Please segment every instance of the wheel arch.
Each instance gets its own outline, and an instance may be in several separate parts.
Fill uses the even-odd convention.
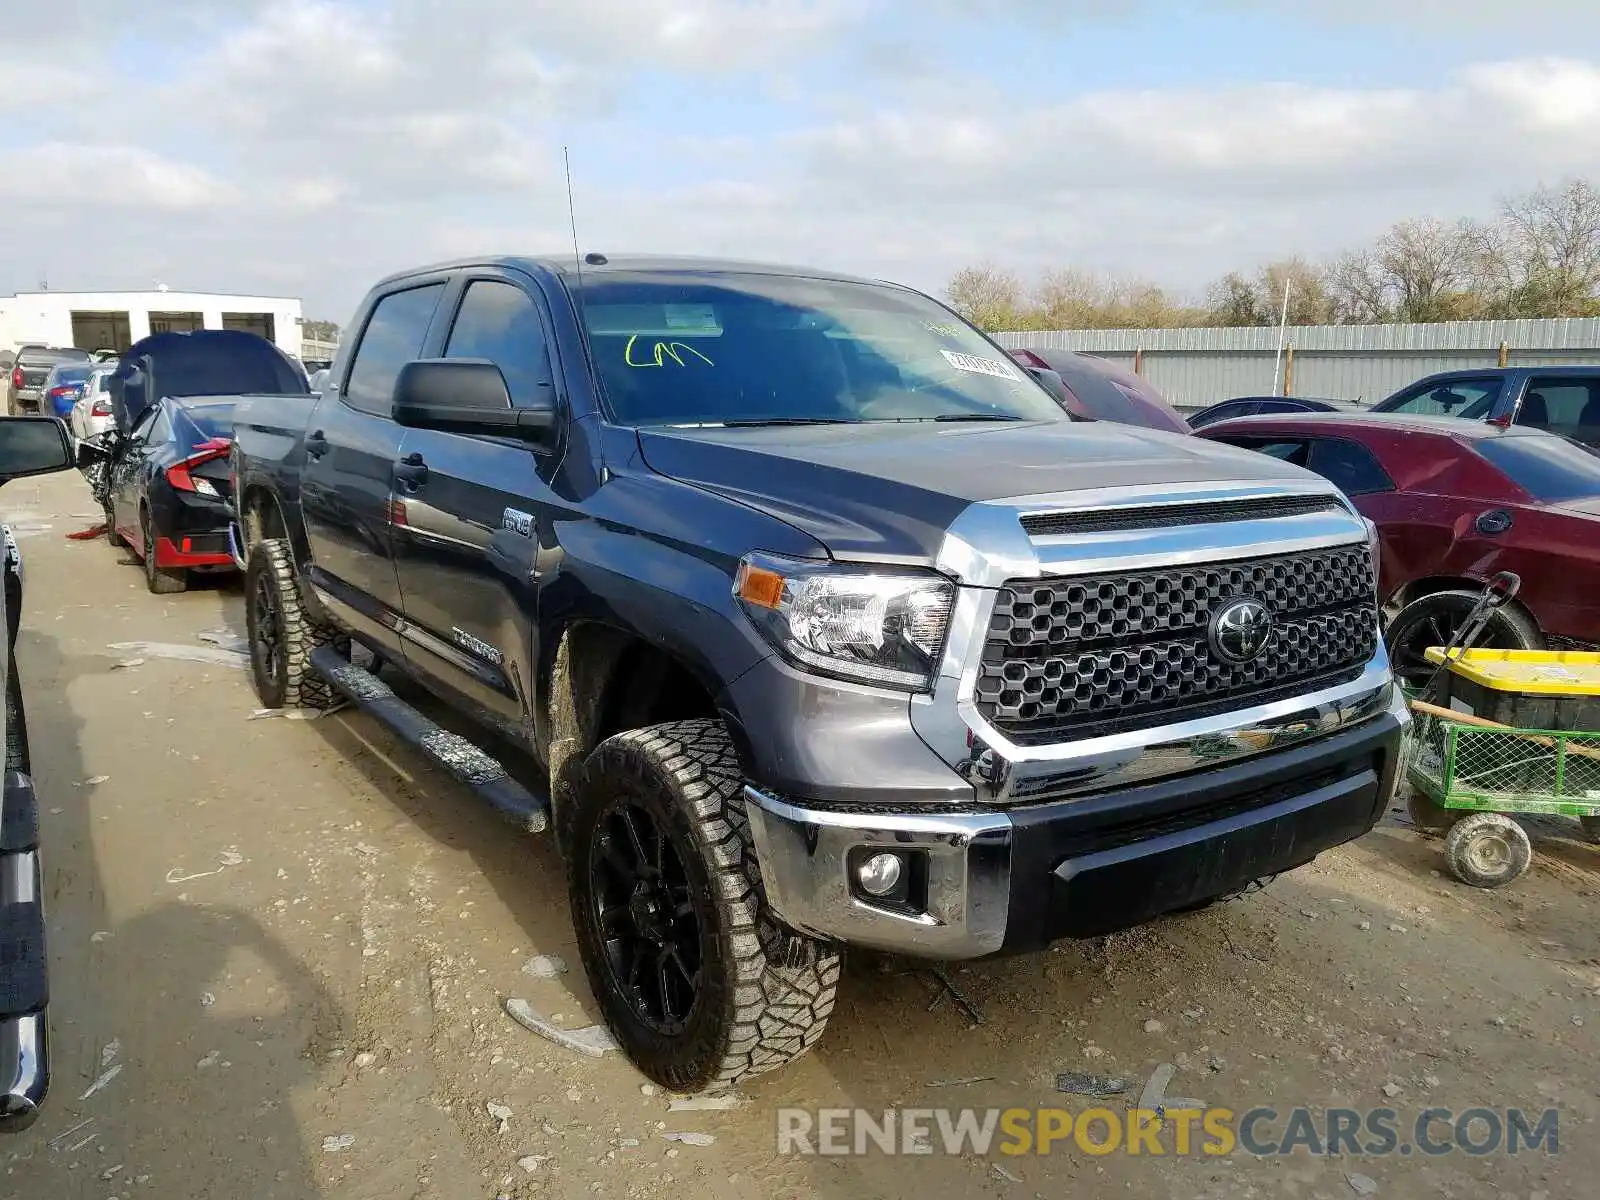
[[[538,748],[548,767],[553,808],[558,811],[567,798],[583,764],[594,747],[615,733],[662,723],[697,718],[718,718],[727,726],[742,761],[749,761],[743,727],[726,707],[720,684],[692,659],[629,630],[594,619],[580,619],[562,628],[541,671],[541,699],[546,716],[544,744]]]

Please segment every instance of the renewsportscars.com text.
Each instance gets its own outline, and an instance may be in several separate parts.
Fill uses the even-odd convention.
[[[852,1156],[869,1154],[1015,1156],[1061,1153],[1220,1157],[1239,1153],[1265,1157],[1295,1154],[1383,1157],[1543,1153],[1559,1153],[1558,1114],[1553,1108],[1535,1112],[1477,1107],[1458,1111],[1437,1106],[1405,1113],[1389,1108],[1254,1108],[1241,1112],[1221,1107],[1157,1110],[1093,1108],[1077,1113],[1063,1108],[1017,1108],[998,1109],[778,1109],[777,1152],[788,1155]]]

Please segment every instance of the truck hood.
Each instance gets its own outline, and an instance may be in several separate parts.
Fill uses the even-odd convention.
[[[712,491],[792,524],[817,538],[834,556],[933,562],[948,526],[973,502],[1036,494],[1084,491],[1131,484],[1166,485],[1212,482],[1305,482],[1309,474],[1274,458],[1199,438],[1104,422],[1082,423],[948,424],[888,423],[746,428],[649,428],[638,431],[643,460],[657,473]]]

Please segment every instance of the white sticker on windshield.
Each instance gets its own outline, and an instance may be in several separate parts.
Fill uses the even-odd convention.
[[[662,307],[666,327],[670,330],[681,332],[689,331],[710,335],[721,334],[722,328],[713,307],[708,304],[669,304]]]
[[[967,372],[986,375],[1013,381],[1020,381],[1022,377],[1018,369],[1006,361],[957,353],[946,350],[941,350],[942,355],[955,369]]]

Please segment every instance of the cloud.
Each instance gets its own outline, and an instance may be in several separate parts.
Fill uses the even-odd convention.
[[[7,26],[8,61],[48,65],[9,71],[0,102],[8,168],[0,184],[0,290],[29,286],[41,268],[63,287],[142,286],[154,275],[183,287],[302,292],[312,314],[342,320],[377,275],[444,256],[480,252],[571,252],[560,146],[573,145],[580,233],[586,248],[723,254],[819,264],[937,288],[956,266],[990,258],[1028,270],[1069,263],[1196,287],[1220,272],[1284,252],[1328,253],[1363,240],[1402,216],[1488,213],[1499,193],[1572,174],[1600,175],[1600,64],[1581,55],[1473,63],[1354,86],[1287,81],[1222,86],[1168,85],[1166,64],[1126,63],[1127,85],[1052,94],[923,54],[938,38],[908,49],[907,32],[980,30],[970,6],[890,0],[594,0],[558,5],[495,0],[145,0],[136,29],[112,26],[112,0],[26,6],[20,26]],[[981,32],[1009,29],[1047,9],[1072,19],[1135,22],[1153,5],[1010,0],[985,7]],[[1278,5],[1311,19],[1423,21],[1438,10],[1426,0],[1349,0],[1336,8]],[[72,40],[76,58],[28,53],[26,48]],[[1565,0],[1523,6],[1533,17],[1562,9]],[[1247,11],[1250,0],[1214,0],[1218,10]],[[1479,5],[1451,5],[1464,22]]]

